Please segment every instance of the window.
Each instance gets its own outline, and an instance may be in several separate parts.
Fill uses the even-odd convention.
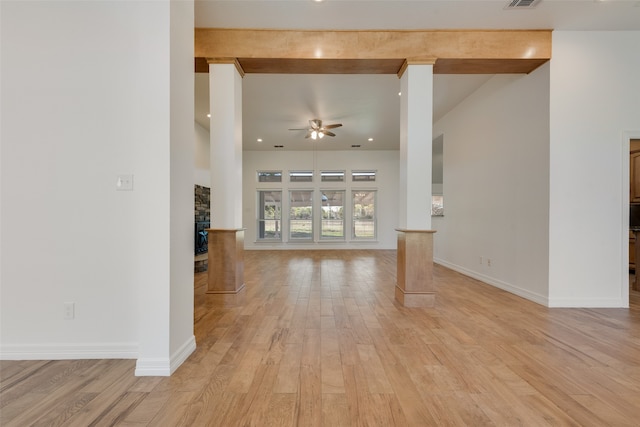
[[[376,180],[376,171],[352,171],[352,181],[355,182],[371,182]]]
[[[289,174],[289,178],[290,182],[312,182],[313,180],[313,171],[290,171]]]
[[[432,195],[432,199],[431,214],[433,216],[444,216],[443,196],[441,195]]]
[[[258,191],[258,240],[281,240],[281,225],[282,191]]]
[[[291,190],[290,195],[289,232],[290,241],[309,240],[313,240],[313,190]]]
[[[320,239],[344,239],[344,206],[345,190],[323,190],[321,193],[321,199],[322,213],[320,235]]]
[[[352,219],[352,235],[354,239],[376,239],[376,191],[352,191],[353,210]]]
[[[257,172],[258,182],[282,182],[282,171],[259,171]]]
[[[321,181],[324,182],[344,182],[344,175],[345,175],[344,171],[322,171],[321,174]]]

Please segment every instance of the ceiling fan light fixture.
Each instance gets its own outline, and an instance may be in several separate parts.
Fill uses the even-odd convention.
[[[314,140],[324,138],[324,136],[335,137],[336,135],[328,129],[338,128],[343,125],[340,123],[329,124],[323,126],[322,120],[318,119],[309,120],[309,128],[291,128],[288,130],[295,131],[304,130],[307,132],[304,138],[310,138]]]

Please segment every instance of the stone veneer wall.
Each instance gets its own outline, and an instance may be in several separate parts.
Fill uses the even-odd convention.
[[[194,192],[195,197],[194,208],[194,222],[210,221],[210,188],[198,185],[195,185]],[[205,253],[196,256],[194,263],[194,272],[197,273],[207,271],[208,263],[208,255]]]

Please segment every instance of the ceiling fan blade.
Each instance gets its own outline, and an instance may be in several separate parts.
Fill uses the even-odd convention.
[[[331,129],[339,127],[340,127],[343,125],[340,123],[336,124],[330,124],[323,127],[326,129]]]
[[[287,130],[294,131],[301,130],[305,130],[305,131],[309,129],[306,128],[291,128]]]
[[[310,131],[309,130],[305,136],[306,139],[311,138],[312,132]]]
[[[323,131],[323,133],[327,136],[329,136],[334,137],[335,135],[335,134],[329,131],[325,131],[327,130]]]

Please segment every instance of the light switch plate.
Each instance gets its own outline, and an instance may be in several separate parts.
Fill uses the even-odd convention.
[[[127,175],[119,175],[117,176],[116,185],[116,190],[119,191],[132,191],[133,189],[133,175],[129,174],[125,174]]]

